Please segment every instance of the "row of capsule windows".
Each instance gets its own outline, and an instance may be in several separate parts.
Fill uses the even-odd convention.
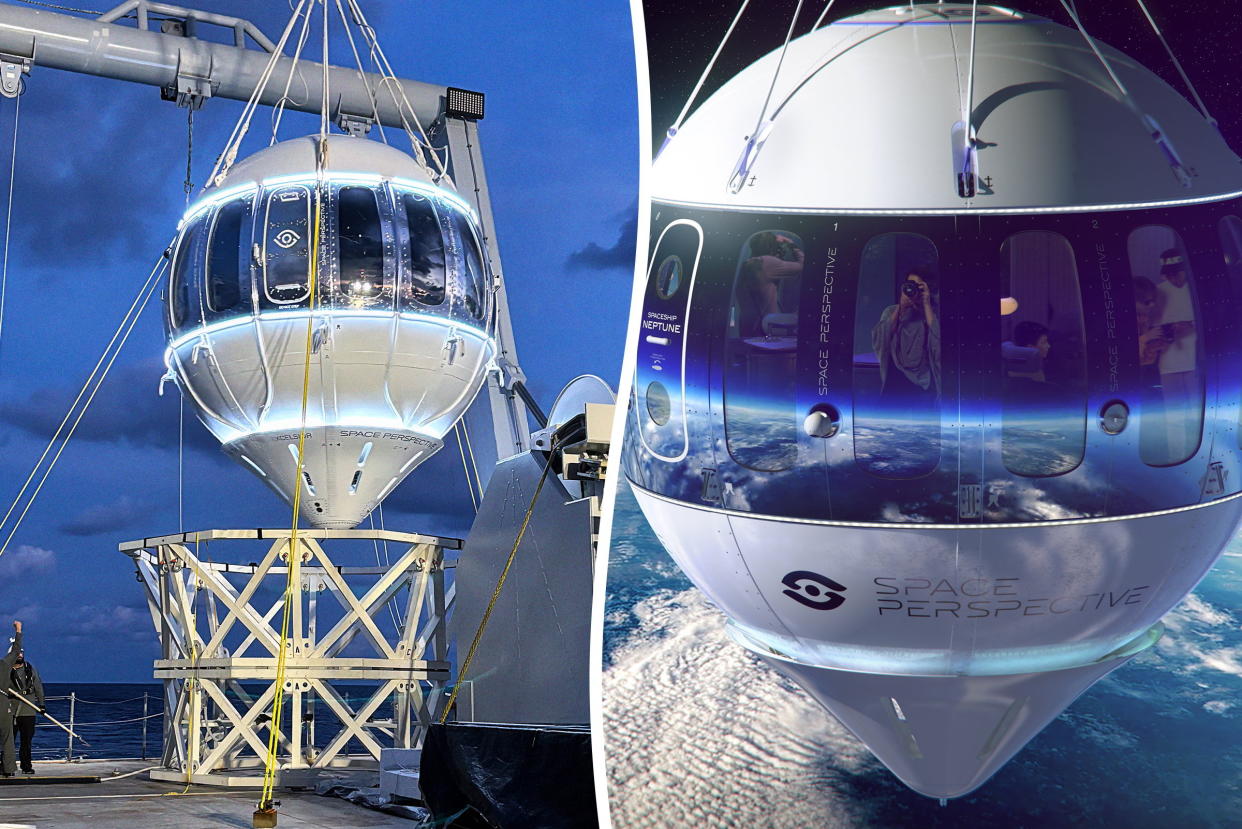
[[[870,239],[862,251],[852,338],[853,450],[857,464],[875,476],[913,479],[932,473],[941,462],[942,401],[948,364],[941,352],[939,256],[931,240],[914,233],[886,233]],[[1088,352],[1080,284],[1072,246],[1064,236],[1044,230],[1012,234],[1000,247],[994,358],[1002,367],[1000,452],[1006,469],[1025,478],[1062,475],[1080,466],[1086,449]],[[833,438],[840,416],[830,404],[798,413],[796,383],[803,267],[808,255],[797,233],[776,229],[751,235],[741,248],[726,320],[723,396],[726,446],[737,464],[765,473],[788,469],[797,462],[799,433]],[[1198,292],[1181,237],[1171,226],[1149,225],[1132,230],[1126,244],[1137,340],[1132,347],[1139,374],[1139,412],[1133,419],[1125,401],[1114,401],[1101,412],[1100,427],[1112,435],[1137,424],[1141,461],[1152,467],[1178,466],[1196,455],[1203,437],[1206,370],[1200,329],[1204,327]],[[1242,219],[1229,215],[1218,223],[1224,259],[1237,298],[1242,301]],[[685,276],[680,256],[663,256],[656,250],[655,295],[665,300],[679,291]],[[657,427],[670,421],[669,391],[658,378],[646,388],[647,414]]]
[[[486,265],[471,218],[446,199],[431,194],[393,187],[343,184],[327,187],[322,219],[316,305],[339,309],[432,310],[482,322],[487,319],[489,290]],[[225,202],[196,216],[182,229],[170,268],[170,322],[174,332],[222,319],[249,315],[256,310],[307,307],[310,297],[310,251],[314,238],[315,196],[313,187],[300,184],[272,188]]]

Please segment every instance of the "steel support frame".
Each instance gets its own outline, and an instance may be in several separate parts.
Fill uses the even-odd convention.
[[[376,767],[382,747],[417,748],[446,700],[445,687],[451,680],[446,620],[454,604],[454,588],[446,587],[445,572],[456,564],[444,554],[460,549],[461,541],[410,534],[368,530],[299,530],[296,555],[289,557],[291,530],[213,530],[128,542],[119,547],[133,560],[161,646],[153,674],[162,681],[165,707],[160,777],[194,782],[247,786],[258,785],[267,751],[279,651],[284,587],[291,566],[299,590],[292,604],[284,680],[281,690],[286,696],[278,738],[278,783],[291,772],[346,767]],[[391,565],[336,566],[322,541],[343,538],[401,543],[401,551]],[[267,542],[265,553],[258,562],[239,564],[218,561],[222,541],[250,538]],[[321,593],[332,596],[343,612],[327,631],[319,629]],[[341,724],[335,733],[325,734],[311,697],[318,698]],[[403,613],[390,635],[376,619],[399,601]],[[354,705],[337,686],[370,683],[366,700]],[[357,639],[365,641],[369,656],[342,656],[343,651]],[[270,607],[256,603],[264,585],[281,593]],[[241,683],[264,683],[257,695]],[[348,754],[351,742],[365,753]],[[199,553],[210,543],[210,560]],[[239,587],[228,579],[245,576]]]

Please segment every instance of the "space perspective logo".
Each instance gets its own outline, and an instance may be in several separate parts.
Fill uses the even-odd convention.
[[[845,597],[840,594],[848,589],[835,581],[812,571],[796,570],[785,575],[781,582],[788,588],[782,592],[795,601],[810,608],[820,610],[832,610],[841,606],[845,601]]]

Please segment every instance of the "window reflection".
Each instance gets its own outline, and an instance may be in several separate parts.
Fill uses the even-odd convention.
[[[1017,475],[1043,477],[1067,473],[1081,464],[1085,450],[1086,428],[1086,370],[1085,333],[1080,291],[1073,251],[1068,241],[1058,234],[1038,231],[1013,235],[1002,244],[1000,289],[1001,353],[1004,369],[1002,419],[1002,458],[1007,469]]]
[[[403,306],[409,307],[411,300],[425,306],[435,306],[443,303],[445,296],[445,253],[440,220],[433,200],[422,195],[408,192],[400,195],[405,211],[409,243],[409,283],[403,287]]]
[[[390,295],[391,291],[385,276],[383,239],[379,209],[375,192],[367,187],[347,186],[339,189],[336,206],[338,223],[339,267],[337,293],[349,306],[362,306],[373,305]]]
[[[172,322],[174,329],[180,329],[183,325],[201,321],[201,295],[196,258],[198,238],[207,216],[200,216],[184,231],[175,253],[171,273]]]
[[[250,214],[250,204],[248,200],[229,202],[216,214],[208,247],[207,266],[207,308],[219,316],[248,309],[250,297],[248,273],[242,268],[242,236],[243,220]]]
[[[1166,226],[1144,226],[1130,233],[1128,251],[1135,296],[1139,354],[1142,367],[1142,409],[1140,413],[1140,453],[1144,462],[1153,466],[1168,466],[1183,462],[1195,454],[1201,439],[1204,399],[1203,379],[1198,339],[1199,317],[1193,280],[1183,244],[1177,233]]]
[[[854,337],[854,381],[855,399],[854,452],[859,465],[875,475],[896,478],[920,477],[934,470],[940,459],[940,403],[942,376],[938,256],[934,244],[924,236],[907,233],[892,233],[872,238],[862,253]]]
[[[724,398],[726,436],[729,452],[739,464],[758,470],[773,471],[789,468],[797,456],[796,372],[799,298],[805,254],[801,238],[787,231],[775,230],[752,234],[740,251],[727,326]]]
[[[486,314],[486,272],[479,246],[470,221],[463,215],[454,212],[456,230],[461,239],[462,261],[461,272],[463,300],[467,312],[476,320],[482,321]]]
[[[1242,308],[1242,220],[1232,214],[1223,218],[1219,223],[1219,228],[1224,261],[1233,292],[1234,308]],[[1242,410],[1239,410],[1239,425],[1237,430],[1239,448],[1242,448]]]

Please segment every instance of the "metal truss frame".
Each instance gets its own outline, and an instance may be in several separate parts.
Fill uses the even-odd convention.
[[[152,777],[221,785],[259,786],[270,733],[285,586],[290,571],[299,588],[291,606],[283,687],[285,716],[279,725],[278,782],[318,769],[377,766],[382,748],[416,748],[447,700],[446,687],[451,680],[447,618],[454,604],[455,586],[445,584],[445,572],[457,563],[444,554],[461,550],[460,540],[380,530],[298,530],[296,555],[290,556],[291,529],[209,530],[125,542],[118,548],[133,560],[161,646],[153,675],[162,681],[165,708],[161,767]],[[389,566],[337,566],[321,542],[339,539],[397,543],[401,551]],[[268,541],[263,557],[247,564],[221,563],[219,541]],[[341,610],[327,631],[320,631],[320,594],[331,595]],[[324,734],[315,710],[325,708],[340,725],[333,735]],[[368,684],[368,696],[357,705],[338,686]],[[362,642],[351,651],[370,651],[366,656],[342,655],[354,641]],[[380,614],[389,613],[394,633],[386,633]],[[391,713],[379,711],[391,699]]]

